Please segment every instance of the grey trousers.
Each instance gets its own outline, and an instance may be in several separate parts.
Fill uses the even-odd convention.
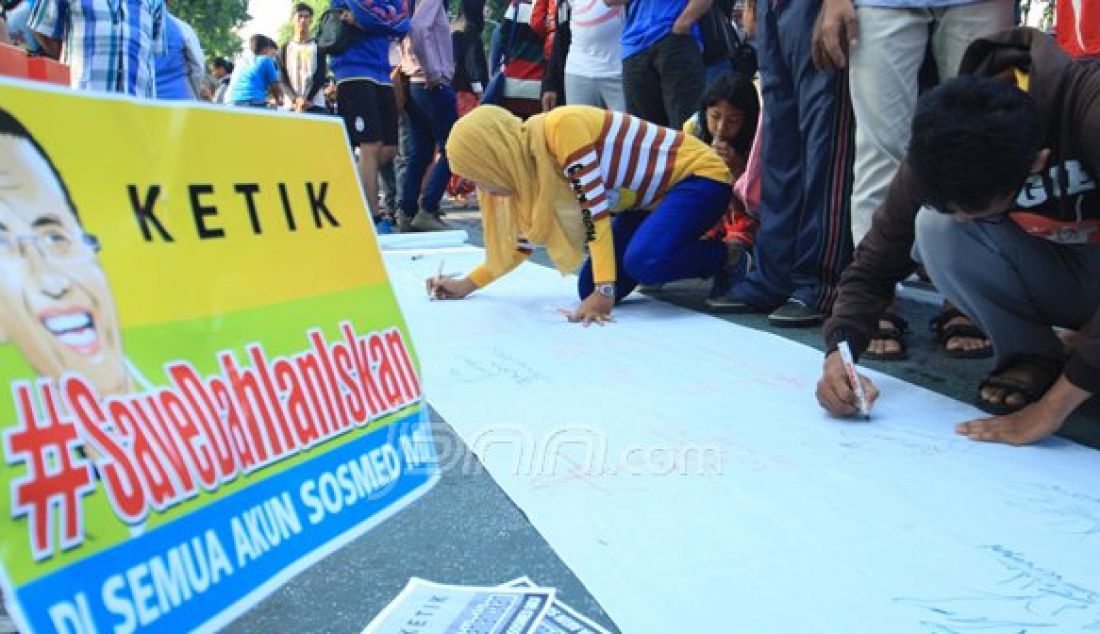
[[[936,8],[901,8],[859,5],[856,10],[859,23],[859,39],[851,54],[850,75],[850,93],[856,120],[856,151],[851,213],[853,244],[858,244],[870,228],[873,213],[882,202],[903,157],[910,135],[910,128],[918,99],[919,73],[930,39],[940,82],[954,77],[966,48],[977,37],[1009,28],[1013,23],[1013,2],[1009,0],[980,0]]]
[[[996,368],[1001,368],[1015,355],[1030,354],[1059,359],[1064,348],[1051,327],[1079,330],[1095,315],[1100,305],[1100,244],[1060,244],[1029,235],[1008,217],[976,221],[959,221],[955,217],[926,208],[921,210],[916,219],[916,239],[912,254],[915,260],[923,264],[936,286],[948,299],[976,321],[993,342]]]
[[[626,107],[622,77],[618,76],[606,77],[588,77],[567,73],[564,79],[566,100],[569,105],[588,105],[615,111],[625,111]]]

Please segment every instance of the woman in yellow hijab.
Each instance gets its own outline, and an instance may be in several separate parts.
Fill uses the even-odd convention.
[[[591,258],[580,271],[579,290],[582,303],[567,315],[570,320],[587,324],[608,322],[614,304],[640,284],[658,284],[691,277],[716,277],[716,292],[725,289],[744,261],[730,262],[725,244],[701,237],[722,218],[731,197],[731,176],[727,167],[707,145],[680,132],[658,126],[625,114],[584,106],[564,106],[524,121],[496,106],[480,106],[457,122],[445,148],[453,172],[477,183],[485,236],[486,262],[462,279],[427,279],[428,292],[440,299],[460,299],[516,267],[532,252],[532,245],[544,245],[557,268],[567,274],[578,270],[587,247]]]

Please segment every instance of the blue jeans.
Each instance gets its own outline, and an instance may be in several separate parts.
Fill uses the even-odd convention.
[[[726,265],[727,247],[719,240],[702,240],[702,236],[716,224],[727,210],[732,194],[731,185],[693,175],[673,186],[652,212],[630,211],[620,213],[614,218],[612,228],[616,257],[616,301],[623,299],[639,284],[659,284],[682,279],[712,277]],[[580,271],[578,282],[578,293],[583,300],[594,291],[590,258]]]
[[[507,43],[501,40],[506,37],[502,24],[498,24],[494,29],[492,33],[490,42],[489,65],[489,76],[490,78],[500,70],[501,57],[505,51],[503,50]]]
[[[421,187],[427,169],[434,157],[437,149],[442,153],[451,130],[457,118],[456,96],[452,88],[446,85],[430,88],[421,83],[411,82],[406,109],[409,135],[405,149],[406,159],[403,172],[400,176],[399,204],[402,214],[409,218],[413,217],[420,208],[432,213],[438,212],[440,203],[451,175],[446,155],[442,154],[422,192]]]

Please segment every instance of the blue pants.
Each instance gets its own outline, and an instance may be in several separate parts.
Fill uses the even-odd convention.
[[[499,72],[503,54],[505,53],[504,48],[506,44],[504,40],[507,36],[503,28],[503,24],[498,24],[494,29],[491,35],[489,59],[489,78]]]
[[[854,154],[854,121],[848,94],[847,73],[819,72],[812,66],[812,28],[822,0],[786,0],[773,9],[772,0],[758,0],[758,39],[763,101],[762,176],[760,227],[755,240],[755,270],[732,290],[731,296],[769,310],[792,297],[827,312],[832,307],[840,274],[851,259],[850,203]]]
[[[702,236],[716,225],[726,211],[732,195],[731,185],[701,177],[689,177],[672,187],[657,207],[652,212],[630,211],[620,213],[612,220],[617,269],[616,302],[625,297],[639,284],[659,284],[682,279],[710,277],[719,272],[726,263],[727,249],[723,242],[716,240],[701,240]],[[594,291],[590,258],[579,273],[578,292],[582,300]]]
[[[420,208],[432,213],[437,212],[451,174],[446,156],[442,155],[436,164],[422,193],[421,188],[424,176],[437,151],[443,152],[452,127],[457,119],[456,95],[451,87],[442,85],[430,89],[422,83],[410,82],[409,96],[405,111],[407,116],[408,132],[404,170],[400,177],[399,199],[398,203],[402,214],[411,219]]]

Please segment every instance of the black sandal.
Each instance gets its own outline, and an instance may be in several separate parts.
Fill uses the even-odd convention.
[[[976,397],[976,405],[985,412],[999,416],[1013,413],[1041,399],[1062,373],[1064,364],[1062,360],[1034,355],[1018,355],[1013,357],[999,368],[984,378],[979,385]],[[1033,381],[1002,375],[1009,370],[1015,370],[1023,368],[1035,370]],[[989,401],[981,395],[985,388],[998,388],[1005,391],[1004,397],[999,401]],[[1012,395],[1022,396],[1025,402],[1013,405],[1007,402]]]
[[[974,323],[972,318],[965,314],[956,307],[952,307],[943,311],[929,322],[929,329],[936,334],[945,354],[950,358],[961,359],[977,359],[988,358],[993,355],[993,347],[991,342],[983,348],[974,350],[959,349],[953,350],[947,348],[947,342],[958,337],[963,338],[988,339],[988,335]],[[967,319],[972,323],[946,325],[951,321],[960,317]]]
[[[908,358],[905,336],[909,331],[907,321],[895,313],[886,310],[878,319],[879,322],[885,321],[891,323],[890,327],[878,327],[872,335],[871,340],[883,340],[895,342],[899,345],[899,350],[891,352],[879,353],[872,352],[869,348],[862,354],[860,358],[882,361],[897,361]]]

